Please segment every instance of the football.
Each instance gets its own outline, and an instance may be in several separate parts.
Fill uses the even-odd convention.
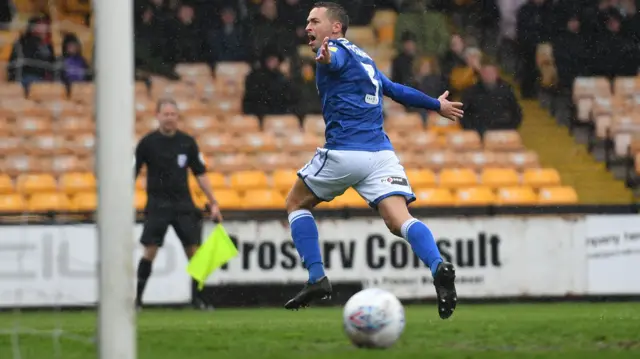
[[[357,293],[350,298],[345,305],[343,313],[344,330],[350,340],[356,347],[363,348],[389,348],[399,339],[404,329],[405,323],[405,316],[404,309],[401,303],[394,294],[382,289],[374,288],[368,288]]]

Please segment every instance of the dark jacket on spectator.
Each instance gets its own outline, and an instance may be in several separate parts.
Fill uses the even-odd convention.
[[[266,67],[265,61],[270,54],[264,54],[261,62],[262,66],[254,70],[247,75],[245,82],[245,92],[243,100],[243,112],[249,114],[260,116],[272,114],[283,114],[291,112],[293,93],[291,83],[278,69],[271,70]]]
[[[41,80],[53,80],[55,76],[55,68],[56,60],[54,50],[49,37],[42,38],[33,33],[33,28],[40,23],[47,21],[43,18],[37,17],[29,20],[25,33],[15,42],[9,60],[8,69],[8,81],[18,81],[25,77],[32,77]]]
[[[248,61],[247,50],[245,45],[246,37],[246,31],[245,27],[237,23],[231,26],[221,25],[211,30],[207,34],[207,43],[210,53],[207,59],[212,63],[230,61]]]
[[[553,50],[558,76],[558,80],[557,87],[561,90],[572,89],[573,80],[578,76],[590,74],[588,65],[589,59],[585,45],[585,41],[583,37],[580,33],[573,33],[566,30],[553,40]]]
[[[493,88],[489,88],[484,83],[479,83],[466,90],[462,96],[462,101],[465,105],[465,115],[461,121],[463,128],[478,131],[482,136],[487,130],[510,129],[517,129],[520,125],[522,121],[522,111],[520,106],[510,85],[505,82],[499,80]]]

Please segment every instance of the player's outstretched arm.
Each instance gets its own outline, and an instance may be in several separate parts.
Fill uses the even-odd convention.
[[[448,90],[437,99],[431,97],[413,88],[396,83],[388,79],[383,73],[379,72],[379,75],[382,81],[383,94],[389,97],[395,101],[407,106],[422,108],[440,113],[442,116],[451,120],[455,120],[462,117],[464,113],[462,109],[463,104],[459,102],[451,102],[447,100],[449,94]]]
[[[346,55],[341,47],[337,46],[330,41],[329,37],[325,38],[321,47],[317,52],[316,61],[319,65],[328,67],[329,71],[336,71],[342,68],[345,63],[346,59]]]

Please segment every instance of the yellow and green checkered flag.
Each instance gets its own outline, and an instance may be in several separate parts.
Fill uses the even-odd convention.
[[[188,264],[187,271],[198,283],[198,290],[202,290],[204,286],[204,282],[214,271],[222,266],[238,254],[237,249],[224,228],[221,224],[217,224],[215,228],[200,248],[196,252]]]

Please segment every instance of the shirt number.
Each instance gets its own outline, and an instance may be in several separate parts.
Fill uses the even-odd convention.
[[[370,94],[365,95],[365,102],[372,105],[377,105],[379,102],[379,82],[375,78],[375,70],[373,66],[365,63],[361,63],[366,72],[375,88],[375,94],[372,95]]]

